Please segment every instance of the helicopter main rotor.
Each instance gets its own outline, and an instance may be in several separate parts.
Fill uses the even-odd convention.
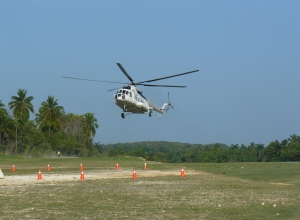
[[[200,70],[195,70],[178,74],[168,76],[154,79],[150,80],[143,81],[139,82],[134,82],[133,80],[120,63],[117,63],[118,66],[131,83],[119,82],[108,81],[104,81],[88,79],[78,78],[62,76],[63,78],[67,78],[72,79],[89,81],[102,82],[120,84],[124,84],[136,86],[138,85],[156,87],[169,87],[180,88],[184,88],[187,86],[169,85],[161,85],[149,84],[147,83],[161,80],[174,77],[180,76],[188,74],[195,72],[197,72]],[[107,91],[111,91],[116,89],[111,89]]]
[[[146,84],[145,83],[161,80],[165,79],[179,76],[183,75],[188,74],[199,71],[200,70],[196,70],[183,73],[179,74],[177,74],[160,78],[144,81],[135,83],[133,80],[126,71],[120,63],[117,63],[117,64],[126,77],[131,81],[131,85],[141,85],[146,86],[163,87],[170,87],[185,88],[186,86],[169,85],[162,85]]]

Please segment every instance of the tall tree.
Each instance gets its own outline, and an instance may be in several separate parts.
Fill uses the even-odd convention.
[[[280,161],[281,145],[281,144],[278,140],[274,140],[276,141],[273,141],[267,146],[266,151],[267,161]]]
[[[40,113],[36,113],[35,116],[35,120],[34,118],[35,123],[38,128],[42,128],[44,126],[43,123],[43,119]]]
[[[49,134],[51,129],[56,129],[56,130],[60,128],[64,113],[64,109],[63,107],[58,105],[57,98],[55,101],[54,96],[48,96],[48,98],[46,101],[42,102],[40,109],[39,107],[39,112],[40,113],[36,114],[36,122],[40,127],[42,126],[46,126],[48,129]]]
[[[87,140],[90,141],[95,136],[96,132],[96,128],[98,128],[97,119],[95,118],[93,113],[87,113],[82,116],[84,116],[83,123],[84,134],[85,134]]]
[[[258,157],[260,160],[261,156],[261,152],[262,152],[264,148],[264,144],[256,144],[256,148],[258,152]]]
[[[288,146],[288,150],[289,160],[295,161],[299,161],[300,159],[300,136],[298,136],[294,134],[289,137],[291,138],[288,138],[289,143]]]
[[[292,143],[299,143],[300,141],[300,136],[298,136],[294,134],[292,135],[290,135],[290,137],[288,139],[289,142]]]
[[[82,115],[76,115],[71,113],[67,113],[69,114],[64,115],[64,119],[63,120],[64,124],[63,131],[70,136],[76,136],[79,141],[81,135],[83,131],[82,125],[83,121],[84,120]]]
[[[32,96],[26,97],[27,93],[27,91],[23,89],[19,89],[17,93],[19,95],[17,96],[12,96],[11,99],[12,101],[8,104],[10,109],[12,110],[13,116],[15,120],[16,132],[15,131],[16,139],[16,154],[18,154],[18,140],[17,142],[18,136],[17,137],[18,120],[21,119],[23,120],[21,121],[29,120],[30,114],[30,112],[34,113],[34,109],[33,106],[31,102],[33,99],[33,97]]]

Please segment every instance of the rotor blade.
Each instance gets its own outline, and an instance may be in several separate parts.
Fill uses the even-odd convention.
[[[160,85],[146,84],[138,84],[141,85],[146,86],[161,87],[169,87],[182,88],[186,88],[186,86],[182,86],[168,85]]]
[[[179,76],[183,75],[188,74],[199,71],[200,70],[193,70],[195,71],[191,71],[179,74],[168,76],[164,77],[151,80],[149,80],[137,83],[138,85],[140,83],[151,82],[165,79]]]
[[[133,80],[125,70],[120,63],[117,63],[117,64],[122,71],[131,82],[134,83]]]
[[[69,77],[62,76],[62,78],[66,78],[80,80],[89,81],[104,82],[111,83],[124,84],[128,84],[130,83],[119,82],[105,81],[96,80],[86,79],[79,78]]]
[[[114,88],[114,89],[107,90],[107,92],[119,89],[121,88],[119,86],[118,88]]]

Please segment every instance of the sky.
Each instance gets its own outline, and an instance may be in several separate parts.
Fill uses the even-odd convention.
[[[300,5],[300,1],[255,0],[251,1],[200,1],[196,0],[184,1],[172,0],[154,1],[118,1],[110,0],[68,1],[64,0],[44,1],[33,0],[21,1],[0,1],[0,98],[7,107],[12,95],[17,95],[18,89],[27,89],[27,95],[34,97],[33,103],[36,114],[42,102],[47,100],[47,96],[54,96],[67,113],[82,114],[89,112],[94,113],[99,125],[94,141],[102,144],[147,141],[167,141],[200,144],[223,143],[228,145],[258,143],[268,145],[271,141],[287,139],[292,134],[300,135]],[[115,63],[120,62],[133,80],[138,82],[194,70],[198,72],[157,82],[162,84],[185,85],[187,88],[163,88],[139,87],[150,101],[161,107],[166,101],[170,91],[170,100],[174,108],[159,117],[156,113],[150,118],[147,114],[131,115],[122,120],[121,116],[122,110],[114,104],[113,94],[117,91],[106,91],[123,85],[73,80],[62,78],[64,76],[122,82],[130,82]]]

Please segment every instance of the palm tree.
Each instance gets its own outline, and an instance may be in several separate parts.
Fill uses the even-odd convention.
[[[289,138],[288,139],[289,143],[297,143],[298,142],[299,144],[300,140],[300,136],[298,136],[294,134],[292,136],[291,134]]]
[[[261,157],[261,152],[264,148],[264,144],[256,144],[257,152],[258,150],[258,156],[260,160]]]
[[[98,128],[97,119],[95,118],[93,113],[87,113],[83,115],[84,117],[83,121],[83,125],[84,133],[88,141],[89,141],[95,136],[96,132],[96,128]]]
[[[239,144],[231,144],[231,148],[234,149],[239,149]]]
[[[5,105],[2,103],[2,100],[0,100],[0,113],[3,112],[1,113],[6,113]]]
[[[26,97],[27,91],[23,89],[19,89],[18,92],[18,96],[12,96],[11,99],[12,101],[8,104],[10,109],[12,110],[13,116],[15,120],[16,125],[16,154],[18,153],[17,144],[17,134],[18,120],[21,119],[23,120],[21,121],[27,120],[25,119],[29,120],[30,114],[30,112],[34,112],[33,106],[31,102],[33,99],[33,97],[32,96]]]
[[[42,128],[43,126],[43,121],[42,117],[40,113],[36,113],[35,116],[36,118],[34,120],[37,127]]]
[[[64,113],[64,109],[63,107],[58,105],[57,100],[54,99],[54,96],[48,96],[48,98],[46,101],[42,102],[40,109],[39,107],[39,112],[40,113],[36,114],[36,118],[35,120],[39,127],[47,126],[48,128],[49,134],[52,126],[53,129],[57,129],[60,127]]]
[[[254,142],[251,142],[249,146],[248,145],[248,150],[250,153],[250,154],[254,156],[257,155],[255,146],[256,146]]]
[[[29,120],[30,112],[34,112],[33,106],[31,102],[33,99],[33,97],[32,96],[26,97],[27,91],[23,89],[19,89],[18,92],[18,96],[13,96],[11,97],[12,101],[10,102],[9,103],[9,107],[12,111],[14,118],[18,118],[20,116],[28,117]]]

